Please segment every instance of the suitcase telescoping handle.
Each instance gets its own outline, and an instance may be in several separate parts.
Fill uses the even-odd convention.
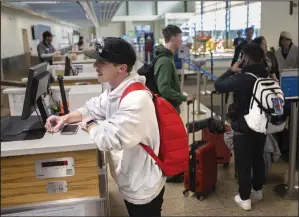
[[[225,95],[225,100],[224,97],[224,93],[220,93],[215,90],[213,92],[212,90],[211,97],[211,119],[213,119],[214,108],[213,99],[213,95],[220,94],[221,94],[221,121],[224,122],[225,120],[225,114],[226,106],[228,98],[226,94]]]
[[[192,130],[193,128],[192,132],[193,131],[192,135],[193,139],[193,144],[195,141],[195,129],[194,131],[195,127],[195,105],[194,101],[187,101],[187,123],[191,122],[190,121],[189,115],[190,113],[190,104],[192,104],[192,110],[193,108],[192,115]],[[190,144],[189,141],[189,127],[187,124],[188,143]]]

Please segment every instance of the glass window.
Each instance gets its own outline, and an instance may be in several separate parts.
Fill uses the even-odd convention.
[[[215,12],[208,12],[207,14],[206,12],[203,16],[203,30],[208,31],[215,30]]]
[[[216,30],[225,30],[225,17],[226,13],[225,9],[220,10],[216,11]]]
[[[240,6],[232,7],[231,10],[230,29],[232,30],[236,30],[245,29],[247,26],[247,5],[244,5]]]
[[[260,29],[261,21],[261,2],[257,2],[249,4],[249,26],[254,26],[255,29]]]

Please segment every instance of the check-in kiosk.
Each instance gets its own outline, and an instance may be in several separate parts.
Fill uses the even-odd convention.
[[[282,71],[280,80],[282,89],[284,93],[286,100],[290,101],[291,105],[290,126],[290,141],[289,156],[289,160],[288,179],[287,184],[281,184],[276,186],[274,190],[277,194],[286,199],[294,200],[298,200],[298,184],[295,183],[296,177],[295,179],[296,169],[296,160],[298,136],[298,86],[299,82],[298,77],[298,69],[287,69]]]
[[[91,140],[89,134],[80,129],[75,135],[61,135],[59,132],[54,134],[46,132],[44,127],[46,120],[49,115],[44,102],[44,98],[47,93],[50,73],[46,71],[47,66],[43,63],[30,69],[24,103],[22,116],[13,116],[1,118],[1,216],[105,216],[109,215],[107,179],[105,154],[97,149],[96,145]],[[38,114],[33,116],[33,111]]]

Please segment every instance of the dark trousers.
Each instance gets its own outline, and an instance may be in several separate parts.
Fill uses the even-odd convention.
[[[242,200],[246,200],[250,198],[250,194],[252,188],[257,191],[262,189],[264,183],[265,177],[265,165],[263,156],[266,139],[266,135],[250,131],[249,133],[239,134],[235,134],[233,140],[234,144],[235,162],[238,176],[239,192],[240,196]]]
[[[164,186],[162,190],[157,197],[153,199],[150,203],[146,204],[138,205],[130,203],[125,200],[126,208],[127,206],[128,213],[130,217],[161,217],[161,213],[162,209],[163,199],[165,188]]]

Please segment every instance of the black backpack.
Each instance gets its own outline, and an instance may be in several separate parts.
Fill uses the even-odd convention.
[[[145,76],[146,78],[146,82],[145,84],[153,93],[158,94],[159,94],[158,88],[155,81],[154,72],[154,66],[158,58],[154,58],[153,62],[151,64],[145,63],[142,67],[137,70],[137,73],[142,76]]]

